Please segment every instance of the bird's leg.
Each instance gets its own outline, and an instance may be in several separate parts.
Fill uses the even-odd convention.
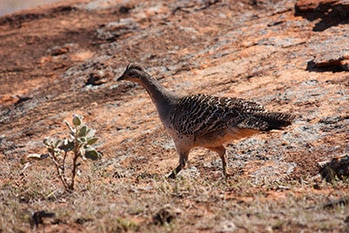
[[[180,158],[179,159],[179,164],[176,168],[176,169],[172,171],[172,172],[168,177],[168,178],[175,179],[177,175],[185,166],[188,159],[188,156],[189,152],[185,151],[187,152],[180,152],[179,154]]]
[[[227,164],[225,155],[226,149],[222,146],[217,147],[207,148],[213,151],[217,152],[220,157],[222,161],[223,174],[225,179],[226,179],[228,175],[226,170],[227,168]]]
[[[175,179],[180,170],[185,166],[182,166],[180,163],[176,168],[176,169],[172,171],[172,172],[168,177],[168,178],[173,179]]]

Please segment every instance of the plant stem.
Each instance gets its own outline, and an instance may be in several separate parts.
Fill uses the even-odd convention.
[[[74,141],[74,153],[73,164],[72,177],[70,186],[70,190],[73,191],[74,189],[75,178],[76,174],[77,164],[77,159],[79,158],[80,154],[80,145],[78,141],[79,126],[78,128],[77,126],[75,130]]]
[[[57,172],[58,175],[60,179],[63,184],[65,189],[69,188],[68,187],[67,181],[65,175],[64,171],[62,171],[62,169],[60,167],[59,163],[58,163],[56,155],[52,154],[50,155],[51,159],[53,162],[56,168]]]
[[[72,177],[71,182],[70,188],[72,192],[74,190],[74,186],[77,166],[77,160],[79,156],[79,154],[74,154],[73,163]]]
[[[62,162],[62,173],[65,174],[65,162],[67,155],[67,151],[64,151],[64,154]]]

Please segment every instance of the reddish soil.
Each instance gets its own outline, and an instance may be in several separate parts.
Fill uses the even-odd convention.
[[[304,182],[317,187],[321,182],[318,176],[318,162],[349,153],[349,49],[348,5],[346,1],[324,1],[315,7],[307,1],[298,1],[296,9],[293,1],[175,1],[126,1],[66,1],[58,4],[7,15],[0,18],[0,162],[1,167],[0,182],[3,190],[22,182],[20,174],[26,163],[33,170],[42,169],[46,171],[49,165],[26,160],[26,156],[31,153],[46,153],[42,143],[44,137],[64,137],[66,130],[63,120],[70,120],[73,113],[83,115],[87,124],[96,130],[99,138],[99,150],[103,152],[103,158],[100,164],[106,175],[96,177],[97,182],[114,182],[116,176],[126,183],[134,183],[142,193],[146,191],[152,179],[161,179],[175,167],[178,159],[171,139],[164,130],[157,116],[156,110],[146,92],[138,85],[116,82],[115,77],[121,74],[129,62],[135,62],[143,66],[171,90],[182,93],[199,93],[246,98],[264,104],[268,110],[288,112],[298,115],[293,124],[282,131],[259,135],[227,145],[230,176],[228,184],[247,182],[251,185],[247,190],[249,194],[241,195],[238,187],[232,186],[223,189],[226,200],[232,200],[235,205],[254,202],[256,194],[261,194],[260,200],[275,201],[276,205],[290,196],[297,197],[311,193],[327,198],[342,197],[349,191],[348,186],[326,186],[319,189],[303,189],[299,186]],[[209,183],[222,179],[220,159],[213,153],[197,148],[190,155],[190,161],[182,176],[193,180],[200,179]],[[210,204],[198,204],[187,216],[199,219],[204,215],[214,222],[214,213],[207,208],[215,203],[211,195]],[[69,223],[58,231],[92,231],[97,229]],[[153,212],[146,216],[138,215],[125,216],[137,224],[148,221]],[[185,229],[192,232],[225,230],[194,225]],[[277,232],[299,230],[303,227],[294,223],[289,229],[286,225],[271,229]],[[245,228],[237,224],[238,232],[259,231],[263,223],[256,222],[256,228]],[[297,183],[295,190],[274,190],[275,186],[282,187]],[[331,232],[327,229],[306,225],[311,230]],[[333,232],[345,232],[344,222]],[[58,180],[51,179],[49,183],[59,186]],[[7,229],[3,223],[0,232]],[[184,209],[185,204],[181,202],[180,207]],[[174,226],[174,232],[181,231]],[[148,226],[147,231],[155,230]]]

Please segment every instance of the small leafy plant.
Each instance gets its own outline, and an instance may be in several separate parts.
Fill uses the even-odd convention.
[[[80,163],[78,163],[79,158],[85,160],[87,159],[96,160],[100,159],[102,155],[92,146],[97,142],[98,138],[94,136],[96,131],[88,127],[83,121],[83,117],[78,115],[73,115],[72,126],[69,122],[65,121],[64,122],[67,126],[70,132],[70,137],[67,139],[58,139],[46,138],[43,142],[47,148],[48,154],[40,155],[36,154],[32,154],[27,157],[33,158],[44,159],[50,157],[56,167],[57,173],[66,190],[70,192],[74,191],[75,178],[77,173],[78,165],[79,167]],[[68,180],[66,169],[67,171],[67,159],[71,153],[72,157],[71,176]]]

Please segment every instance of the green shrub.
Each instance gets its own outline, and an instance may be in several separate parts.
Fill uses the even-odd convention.
[[[97,160],[101,158],[101,153],[96,150],[93,146],[97,141],[98,139],[95,135],[95,131],[87,126],[83,121],[83,117],[78,115],[73,115],[72,126],[69,122],[65,121],[64,122],[67,126],[70,132],[70,137],[63,139],[57,139],[47,138],[43,141],[48,152],[47,154],[32,154],[27,157],[31,158],[40,159],[45,159],[50,157],[57,170],[57,174],[61,181],[64,186],[65,190],[72,192],[74,189],[75,178],[79,164],[78,162],[79,158],[83,160],[89,159],[93,160]],[[67,171],[67,159],[71,156],[72,156],[71,177],[72,178],[68,179],[66,169]]]

